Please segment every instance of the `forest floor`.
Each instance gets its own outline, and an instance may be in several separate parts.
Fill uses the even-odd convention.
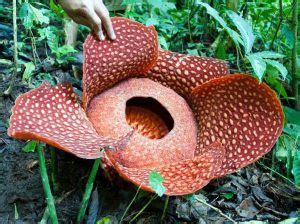
[[[287,218],[299,216],[300,191],[290,183],[286,183],[277,176],[271,176],[270,171],[264,169],[257,163],[242,169],[238,172],[213,181],[196,195],[211,205],[218,208],[224,213],[236,221],[261,220],[276,223]],[[12,139],[6,134],[12,105],[18,95],[28,90],[21,82],[17,82],[10,97],[0,97],[0,223],[36,223],[41,220],[46,207],[46,203],[39,172],[37,153],[26,153],[21,150],[25,142]],[[54,194],[57,202],[56,206],[60,223],[73,223],[76,218],[87,178],[93,161],[83,160],[60,151],[58,151],[58,179],[60,186],[60,191]],[[124,183],[119,179],[118,183],[112,183],[104,177],[103,172],[100,171],[96,180],[94,193],[87,213],[86,220],[99,219],[103,217],[109,217],[112,222],[117,224],[137,190],[130,184]],[[171,197],[164,222],[169,223],[231,223],[225,217],[197,200],[185,197]],[[137,220],[137,223],[159,223],[166,198],[156,198]],[[141,193],[127,213],[123,221],[128,222],[149,200],[149,194]],[[46,152],[48,169],[49,174],[50,160],[49,148]],[[1,93],[8,84],[1,81]]]

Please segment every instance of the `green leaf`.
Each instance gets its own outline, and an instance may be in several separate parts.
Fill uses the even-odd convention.
[[[123,0],[121,5],[125,5],[129,4],[129,5],[142,3],[144,1],[140,0]]]
[[[14,63],[13,62],[7,59],[0,59],[0,64],[2,65],[6,65],[10,66]]]
[[[40,24],[49,24],[49,19],[48,17],[43,15],[42,11],[36,8],[31,5],[30,5],[35,16],[35,21]]]
[[[254,72],[259,79],[261,82],[262,80],[262,79],[266,70],[266,64],[264,60],[260,57],[255,56],[257,55],[251,54],[246,56],[249,61],[250,62],[252,67],[254,71]]]
[[[187,49],[187,53],[190,55],[192,55],[199,56],[198,51],[197,49]]]
[[[269,59],[284,58],[285,56],[285,55],[271,51],[263,51],[255,53],[251,54],[254,55],[258,57]]]
[[[300,138],[300,125],[293,124],[289,123],[287,123],[284,128],[283,131],[288,134],[295,138],[296,140],[299,136]]]
[[[28,62],[24,64],[25,68],[22,78],[23,81],[27,82],[31,80],[33,73],[34,69],[35,71],[35,66],[33,62]]]
[[[162,0],[147,0],[148,4],[152,6],[153,8],[157,8],[162,12],[166,12],[172,9],[176,9],[176,8],[175,4],[171,2],[167,2]]]
[[[275,154],[276,158],[280,161],[286,161],[288,154],[287,150],[286,149],[282,143],[280,142],[282,141],[278,141],[276,144],[276,149]],[[280,138],[281,139],[286,137],[283,134]]]
[[[167,42],[165,38],[163,36],[159,36],[158,38],[160,46],[165,49],[168,50],[169,47]]]
[[[284,87],[282,84],[282,81],[279,81],[276,77],[276,75],[272,75],[272,73],[266,77],[265,76],[266,80],[266,83],[267,81],[268,85],[272,87],[278,94],[279,95],[283,96],[286,100],[288,100],[288,96]],[[271,70],[267,68],[267,73],[268,75],[270,71]]]
[[[295,224],[299,223],[300,219],[299,217],[295,217],[293,218],[289,218],[282,221],[278,222],[278,224]]]
[[[145,25],[147,26],[158,25],[159,23],[160,22],[156,19],[154,18],[150,18],[146,21]]]
[[[110,218],[108,217],[104,217],[102,218],[95,223],[97,224],[111,224],[112,222]]]
[[[282,26],[281,35],[286,39],[287,47],[288,45],[289,49],[292,49],[293,48],[294,40],[295,42],[294,34],[292,30],[289,26],[290,25],[284,24]]]
[[[67,16],[66,12],[64,11],[60,5],[55,3],[54,0],[50,0],[49,5],[51,10],[57,15],[62,18]]]
[[[215,54],[218,59],[220,59],[225,60],[227,57],[226,50],[225,52],[225,47],[223,42],[220,42],[217,47],[216,52]]]
[[[156,171],[154,169],[149,175],[149,184],[150,186],[156,193],[158,195],[161,197],[165,193],[166,189],[163,185],[164,178]]]
[[[19,17],[22,21],[23,19],[23,24],[27,30],[33,26],[34,16],[34,15],[31,8],[29,3],[28,2],[24,2],[26,3],[23,3],[20,9],[19,13]]]
[[[33,28],[34,22],[38,24],[49,24],[49,19],[48,17],[43,15],[42,11],[36,8],[29,3],[28,2],[24,2],[21,7],[19,13],[19,17],[22,21],[23,19],[23,24],[27,30],[28,29]]]
[[[19,214],[16,203],[14,203],[14,219],[17,220],[19,219]]]
[[[207,13],[213,17],[216,20],[220,23],[220,25],[224,28],[235,43],[236,45],[241,44],[243,45],[243,42],[240,35],[235,31],[228,27],[227,23],[224,20],[224,19],[219,16],[219,12],[217,11],[209,5],[209,4],[197,1],[198,4],[205,7],[207,11]]]
[[[73,61],[77,58],[73,57],[68,56],[70,55],[68,54],[78,52],[70,45],[64,45],[58,48],[53,52],[55,53],[57,62],[60,64],[64,63],[68,61]]]
[[[288,73],[288,72],[285,66],[282,64],[274,60],[266,59],[264,59],[265,62],[278,70],[281,74],[283,78],[284,79],[285,79]]]
[[[252,28],[248,22],[240,16],[234,12],[232,11],[228,11],[227,13],[230,18],[235,25],[238,29],[241,35],[243,41],[243,45],[245,50],[245,53],[248,54],[251,52],[254,42],[255,38]]]
[[[37,144],[37,142],[35,141],[28,141],[22,149],[22,151],[27,153],[34,152],[36,148]]]
[[[285,106],[284,108],[284,112],[287,120],[289,123],[294,123],[292,124],[300,125],[300,112],[293,109],[289,107]]]
[[[57,52],[58,47],[59,39],[57,35],[58,31],[59,30],[55,27],[53,26],[49,26],[38,30],[40,36],[40,40],[46,39],[48,45],[51,50],[51,52],[55,53],[56,50]]]
[[[197,1],[198,4],[205,7],[207,11],[207,13],[213,17],[213,18],[219,22],[222,27],[227,28],[228,28],[227,24],[224,20],[224,19],[220,17],[219,12],[210,6],[209,4]]]
[[[268,224],[268,222],[262,221],[261,221],[252,220],[250,221],[239,222],[239,224]]]
[[[226,199],[228,200],[233,198],[234,194],[235,193],[229,192],[225,193],[223,193],[222,196]]]
[[[295,183],[299,188],[300,186],[300,150],[297,150],[295,154],[294,160],[293,163],[293,176],[294,174]]]

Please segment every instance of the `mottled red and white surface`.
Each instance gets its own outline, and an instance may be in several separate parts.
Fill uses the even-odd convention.
[[[255,161],[268,152],[272,148],[282,131],[284,115],[280,103],[274,91],[264,83],[260,84],[258,80],[248,75],[240,74],[225,76],[221,78],[212,80],[194,89],[192,103],[195,116],[198,122],[199,131],[198,134],[198,148],[195,154],[203,154],[202,149],[216,141],[220,141],[225,148],[226,153],[222,165],[218,171],[216,176],[221,176],[235,171]]]
[[[225,61],[212,58],[187,55],[159,49],[159,55],[156,64],[152,68],[147,74],[147,77],[162,84],[167,87],[171,88],[179,94],[183,96],[188,99],[192,91],[192,89],[212,79],[220,77],[229,74],[228,65]]]
[[[156,61],[158,56],[158,49],[157,34],[153,26],[149,27],[143,26],[142,24],[124,18],[114,17],[112,21],[117,38],[113,41],[109,40],[101,41],[100,43],[96,36],[90,34],[87,38],[84,44],[84,57],[83,90],[83,106],[85,108],[90,100],[96,95],[111,87],[120,81],[130,76],[134,76],[145,73],[151,68]]]
[[[152,139],[135,131],[126,145],[127,146],[118,152],[118,159],[125,167],[150,167],[154,168],[162,164],[166,164],[171,161],[176,161],[188,159],[192,159],[196,148],[197,134],[197,128],[194,116],[186,101],[174,91],[148,79],[141,78],[139,79],[130,79],[121,83],[116,86],[93,98],[87,110],[87,116],[97,131],[102,136],[106,136],[114,139],[118,139],[132,131],[132,127],[127,123],[125,110],[126,108],[126,102],[133,97],[150,97],[158,101],[171,115],[174,121],[174,126],[167,135],[159,139]],[[148,124],[148,116],[143,120],[139,120],[139,124]]]
[[[132,182],[145,190],[151,191],[148,178],[150,172],[155,169],[163,176],[167,195],[181,195],[195,192],[207,184],[210,180],[235,171],[255,161],[271,150],[282,130],[283,124],[283,114],[281,104],[273,90],[265,84],[261,84],[254,78],[246,74],[230,75],[226,62],[215,59],[185,55],[159,49],[155,29],[127,19],[117,17],[112,19],[117,38],[115,41],[99,41],[94,36],[89,35],[84,45],[84,55],[83,98],[81,103],[69,84],[61,84],[55,87],[45,84],[18,97],[12,112],[8,134],[14,138],[39,140],[80,157],[90,159],[105,156],[106,161],[110,161],[112,166],[123,178]],[[151,109],[137,106],[125,106],[132,97],[151,97],[160,103],[173,118],[174,125],[171,129],[163,119]],[[100,154],[100,148],[108,149],[108,145],[112,150],[106,150],[105,155]]]
[[[19,96],[16,101],[12,111],[12,115],[10,119],[10,124],[7,134],[15,138],[29,140],[39,140],[80,157],[90,159],[101,157],[100,149],[109,145],[113,147],[116,147],[114,140],[107,137],[101,136],[97,133],[91,123],[87,118],[85,112],[80,105],[79,97],[73,92],[73,87],[69,84],[61,84],[55,87],[50,85],[48,82],[39,87]]]
[[[139,23],[124,18],[114,17],[112,21],[117,37],[115,41],[107,40],[101,42],[94,36],[90,34],[87,38],[84,44],[84,63],[83,86],[83,106],[86,108],[91,99],[98,94],[103,92],[122,80],[134,77],[142,77],[151,79],[158,82],[172,89],[182,96],[186,98],[193,88],[211,79],[223,76],[229,73],[227,62],[212,58],[192,56],[159,49],[157,39],[157,34],[153,26],[147,27]]]

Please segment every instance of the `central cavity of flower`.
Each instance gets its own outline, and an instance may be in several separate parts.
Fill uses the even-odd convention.
[[[174,121],[172,117],[166,108],[160,104],[157,100],[151,97],[133,97],[126,102],[126,120],[129,125],[142,135],[147,137],[151,139],[158,139],[162,138],[166,135],[173,129],[174,125]]]
[[[119,160],[124,166],[131,167],[152,167],[156,164],[162,164],[166,161],[175,161],[193,158],[197,140],[197,127],[194,116],[190,108],[185,99],[172,90],[147,78],[132,78],[124,81],[98,95],[91,100],[87,110],[87,115],[98,133],[102,136],[106,136],[115,139],[121,139],[125,136],[134,131],[130,138],[119,152]]]

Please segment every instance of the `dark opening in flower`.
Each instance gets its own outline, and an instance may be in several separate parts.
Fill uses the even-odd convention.
[[[9,135],[16,138],[40,140],[83,158],[97,158],[102,156],[98,149],[110,145],[116,150],[107,150],[104,155],[106,163],[115,169],[122,177],[146,190],[152,191],[149,185],[149,173],[156,169],[163,177],[167,195],[179,195],[192,193],[200,189],[213,179],[235,171],[257,160],[272,148],[281,132],[283,124],[283,114],[281,105],[274,92],[266,84],[261,84],[253,77],[243,74],[230,75],[226,62],[214,59],[185,55],[159,49],[157,41],[157,35],[154,27],[147,27],[127,19],[113,18],[113,24],[118,38],[114,41],[107,40],[99,42],[92,34],[87,39],[84,46],[85,61],[84,66],[82,108],[76,95],[69,84],[61,84],[55,87],[45,84],[18,97],[10,120]]]
[[[134,132],[125,147],[118,151],[118,161],[128,167],[154,167],[171,160],[190,159],[193,157],[196,146],[197,136],[197,125],[192,111],[184,98],[180,96],[174,91],[158,83],[146,78],[134,78],[123,81],[119,84],[93,98],[90,103],[87,112],[87,116],[92,123],[99,135],[108,137],[114,139],[119,139],[132,131],[132,125],[139,130]],[[129,119],[125,109],[130,105],[134,105],[135,110]],[[174,126],[167,127],[168,123]],[[127,123],[130,119],[130,124]]]
[[[168,111],[155,99],[151,97],[133,97],[126,102],[126,119],[128,124],[132,127],[138,132],[147,137],[153,139],[158,139],[162,138],[166,135],[173,129],[174,125],[174,121],[172,117]]]

